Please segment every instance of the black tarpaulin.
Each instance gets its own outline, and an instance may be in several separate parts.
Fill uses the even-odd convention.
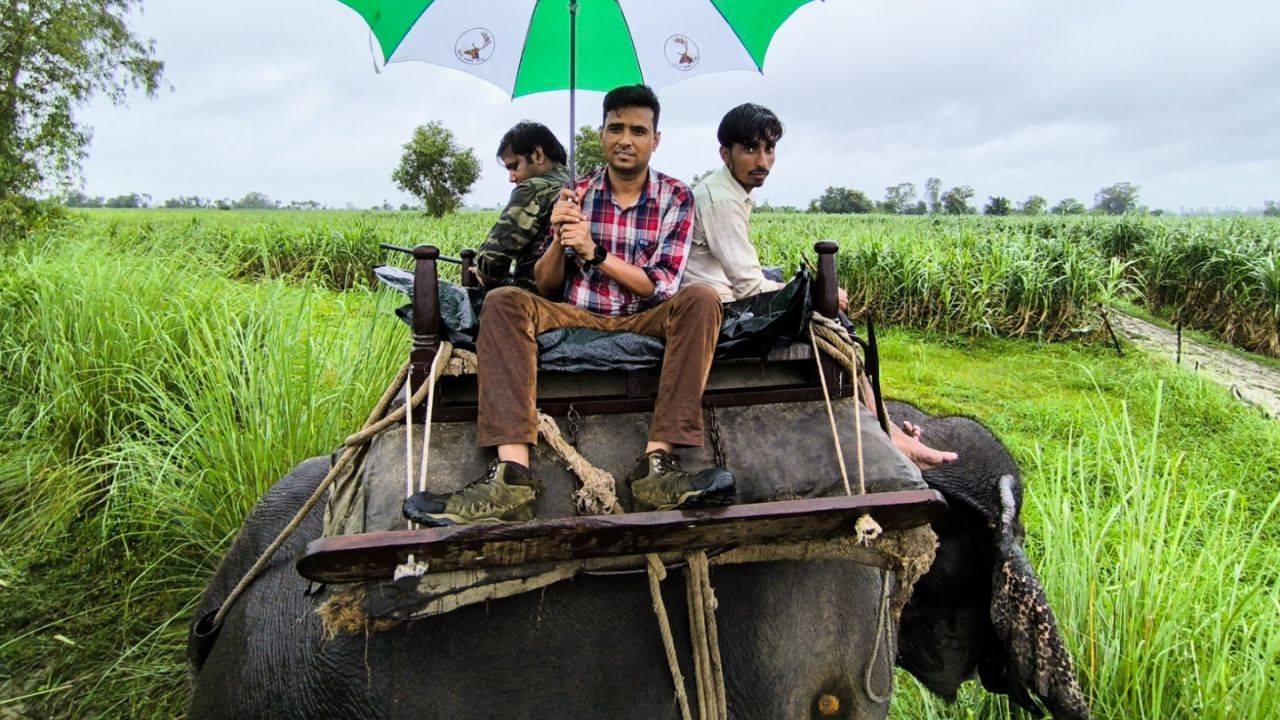
[[[774,349],[783,347],[803,337],[811,311],[810,274],[802,269],[783,289],[726,304],[715,356],[719,359],[759,357]],[[657,366],[661,361],[665,345],[660,339],[624,332],[608,332],[578,328],[565,328],[538,335],[539,365],[542,369],[570,372],[601,370],[633,370]],[[457,347],[474,351],[485,291],[440,281],[439,300],[443,337]],[[412,297],[413,273],[397,267],[381,266],[373,270],[381,282]],[[412,304],[396,309],[396,315],[412,327]]]

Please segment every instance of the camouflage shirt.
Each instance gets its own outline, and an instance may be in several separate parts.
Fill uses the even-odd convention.
[[[537,293],[533,271],[543,243],[549,231],[549,219],[560,190],[572,180],[565,167],[559,166],[543,175],[533,177],[518,183],[512,192],[508,204],[477,254],[475,265],[481,286],[490,288],[509,283]]]

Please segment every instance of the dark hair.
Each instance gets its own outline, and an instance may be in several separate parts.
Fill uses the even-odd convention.
[[[566,151],[552,131],[543,124],[530,121],[522,121],[506,132],[500,141],[496,155],[499,159],[509,150],[513,155],[531,157],[537,148],[541,148],[544,154],[554,163],[563,164],[567,162]]]
[[[617,87],[607,93],[603,102],[602,123],[610,112],[630,107],[638,107],[652,109],[654,129],[657,129],[660,110],[658,98],[649,86],[642,84]]]
[[[731,148],[734,143],[748,145],[761,141],[774,144],[782,137],[784,130],[780,121],[774,113],[765,107],[752,103],[745,103],[732,109],[723,117],[716,134],[722,147]]]

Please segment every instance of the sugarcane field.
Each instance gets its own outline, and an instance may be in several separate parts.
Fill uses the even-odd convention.
[[[1257,0],[1229,0],[1210,15],[1191,4],[1025,8],[985,1],[894,6],[857,0],[532,0],[504,3],[433,0],[322,0],[201,7],[158,1],[0,0],[0,463],[0,718],[526,718],[962,720],[1280,718],[1280,136],[1274,126],[1280,21]]]

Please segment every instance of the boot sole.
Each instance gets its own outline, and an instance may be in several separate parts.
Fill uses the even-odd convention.
[[[446,527],[458,525],[492,525],[533,519],[533,513],[520,513],[514,517],[505,519],[496,517],[468,518],[459,515],[448,513],[430,513],[410,512],[407,507],[403,513],[406,518],[426,527]]]

